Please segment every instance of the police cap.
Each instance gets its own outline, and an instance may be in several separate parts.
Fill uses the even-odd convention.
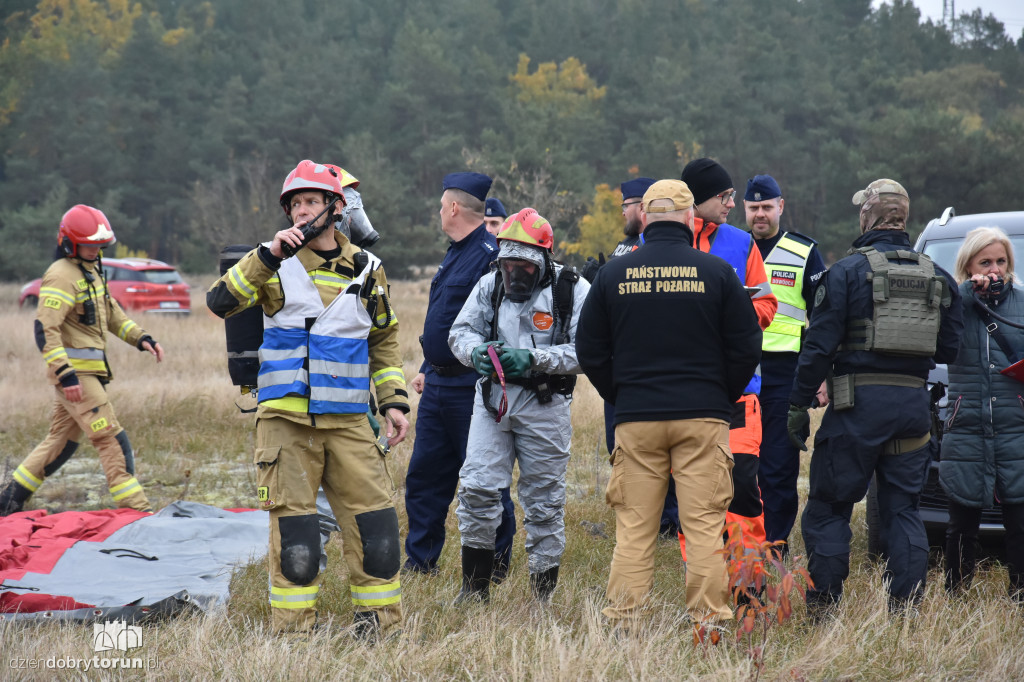
[[[486,199],[485,206],[485,217],[496,217],[507,218],[507,213],[501,201],[493,196]]]
[[[641,198],[647,190],[656,181],[648,177],[639,177],[621,183],[620,188],[623,199],[637,198]]]
[[[488,176],[480,173],[472,172],[456,172],[444,176],[442,187],[442,192],[451,189],[456,189],[461,190],[475,197],[481,201],[485,201],[488,192],[492,183],[492,179]]]
[[[765,174],[757,175],[748,180],[744,200],[755,202],[763,201],[775,198],[781,196],[781,190],[778,184],[772,176]]]

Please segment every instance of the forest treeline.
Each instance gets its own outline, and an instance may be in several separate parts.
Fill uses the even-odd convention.
[[[767,171],[781,182],[786,200],[783,225],[815,237],[832,259],[844,253],[858,224],[850,196],[873,178],[891,176],[908,187],[914,231],[952,204],[959,213],[1021,209],[1020,165],[1024,155],[1024,36],[1013,38],[994,16],[964,12],[951,27],[923,21],[912,3],[897,0],[873,9],[869,0],[384,0],[6,0],[0,41],[0,278],[19,281],[40,275],[52,255],[58,218],[74,202],[103,208],[124,246],[202,273],[213,269],[222,245],[267,240],[285,221],[276,199],[284,176],[303,158],[340,164],[360,179],[366,209],[383,238],[374,249],[398,277],[411,266],[437,264],[446,246],[437,215],[441,177],[452,170],[474,169],[495,177],[492,193],[512,209],[531,204],[554,223],[560,252],[577,258],[618,241],[621,222],[614,193],[619,182],[635,176],[676,177],[688,159],[713,156],[729,170],[741,194],[747,177]],[[741,206],[730,221],[744,225]]]

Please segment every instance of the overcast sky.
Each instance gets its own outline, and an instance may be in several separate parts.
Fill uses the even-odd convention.
[[[1015,40],[1021,37],[1021,33],[1024,28],[1024,0],[955,0],[955,12],[957,16],[966,12],[971,12],[977,8],[981,8],[984,14],[994,14],[1004,25],[1009,36]],[[930,18],[937,23],[941,21],[943,10],[943,0],[912,0],[921,12],[923,20]],[[873,4],[877,6],[882,4],[881,0],[875,0]]]

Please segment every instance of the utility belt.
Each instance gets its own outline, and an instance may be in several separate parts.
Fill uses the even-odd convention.
[[[859,373],[836,376],[828,379],[828,386],[833,410],[838,411],[854,408],[854,387],[867,385],[880,386],[892,386],[922,389],[926,387],[926,380],[922,378],[903,374],[873,373]]]
[[[829,391],[833,409],[839,411],[854,408],[854,388],[858,386],[891,386],[924,389],[927,381],[919,377],[900,374],[872,373],[859,373],[838,376],[829,380]],[[893,456],[918,450],[928,444],[932,435],[930,431],[920,436],[891,440],[883,443],[883,455]]]
[[[518,385],[529,388],[537,392],[539,402],[544,403],[550,402],[552,395],[556,393],[569,397],[573,392],[578,378],[574,375],[556,375],[537,373],[528,377],[506,378],[506,384]]]
[[[883,444],[883,451],[884,455],[898,455],[920,449],[930,442],[932,434],[929,432],[917,437],[890,440]]]
[[[428,362],[429,366],[436,375],[440,377],[456,377],[475,372],[475,369],[458,363],[443,366],[434,364]],[[419,335],[418,340],[422,351],[424,344],[424,335]]]
[[[550,403],[556,393],[570,398],[576,385],[577,377],[574,375],[555,375],[540,373],[535,373],[528,377],[505,378],[505,383],[524,387],[533,390],[537,395],[538,402],[542,404]],[[482,397],[489,412],[496,413],[491,406],[491,391],[496,382],[491,377],[487,377],[482,386]]]
[[[474,369],[461,364],[456,364],[445,366],[436,365],[432,363],[428,363],[432,371],[439,377],[455,377],[464,375],[474,373]]]

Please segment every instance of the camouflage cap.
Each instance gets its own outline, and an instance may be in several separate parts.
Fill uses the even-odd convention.
[[[882,194],[899,194],[909,199],[909,195],[903,186],[894,180],[882,178],[871,182],[866,188],[855,193],[852,200],[853,204],[859,206],[872,196],[876,196]]]

